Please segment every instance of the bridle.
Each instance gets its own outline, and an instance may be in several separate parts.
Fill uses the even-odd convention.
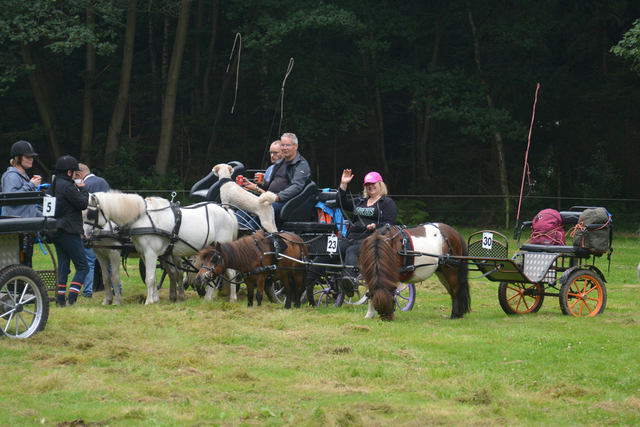
[[[94,205],[89,204],[87,207],[87,214],[86,216],[89,221],[84,221],[84,223],[93,227],[91,233],[93,236],[99,233],[94,230],[102,230],[104,226],[99,225],[100,214],[104,220],[105,225],[109,222],[99,205],[99,201],[96,197],[92,197],[96,204]]]

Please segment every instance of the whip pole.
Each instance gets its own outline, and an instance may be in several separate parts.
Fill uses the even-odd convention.
[[[281,88],[281,92],[275,109],[274,114],[267,141],[267,144],[263,154],[261,165],[265,165],[267,151],[269,150],[271,142],[271,136],[275,121],[278,111],[278,107],[280,107],[280,121],[279,123],[278,138],[281,134],[282,122],[283,120],[284,90],[287,79],[292,70],[294,63],[294,59],[290,58],[289,64],[283,80]]]
[[[517,237],[520,213],[525,178],[527,175],[529,187],[531,187],[530,175],[530,171],[528,163],[528,157],[530,145],[533,123],[534,125],[535,112],[540,85],[538,82],[536,89],[533,108],[532,117],[528,136],[528,140],[527,149],[525,155],[525,160],[522,179],[518,208],[516,221],[514,231],[514,239],[518,238]]]

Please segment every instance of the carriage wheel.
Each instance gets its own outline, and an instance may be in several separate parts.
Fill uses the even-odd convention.
[[[399,284],[395,292],[394,298],[396,307],[402,311],[410,311],[414,306],[416,298],[416,291],[415,284],[411,283],[409,284],[399,283]]]
[[[544,301],[544,287],[542,283],[533,284],[527,283],[516,283],[500,282],[498,290],[498,297],[500,305],[505,313],[509,315],[518,314],[524,314],[535,313],[539,311]]]
[[[308,286],[307,291],[308,302],[313,306],[319,307],[323,306],[328,307],[337,307],[341,306],[344,300],[344,295],[337,290],[337,286],[332,286],[336,279],[336,276],[330,276],[326,277],[322,276],[317,279],[311,284]]]
[[[607,297],[605,285],[599,275],[589,270],[578,270],[569,275],[566,282],[561,286],[559,299],[561,310],[566,315],[571,315],[579,317],[584,316],[594,316],[603,312],[606,306]]]
[[[285,304],[286,300],[285,290],[280,281],[278,281],[269,283],[265,288],[265,292],[268,298],[271,303],[280,304]],[[307,300],[306,290],[304,290],[301,295],[300,300],[302,306]]]
[[[368,298],[366,295],[367,288],[366,284],[362,280],[360,275],[356,280],[356,288],[352,297],[344,296],[344,300],[343,303],[349,305],[361,305],[367,302]]]
[[[45,284],[39,275],[31,267],[20,265],[14,265],[3,269],[0,273],[0,328],[5,335],[11,338],[27,338],[44,329],[48,319],[49,311],[49,301]]]

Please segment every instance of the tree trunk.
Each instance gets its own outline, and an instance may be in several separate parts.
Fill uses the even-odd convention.
[[[419,181],[422,185],[426,185],[429,175],[433,173],[433,144],[428,138],[431,126],[431,118],[432,110],[430,101],[433,96],[431,92],[427,95],[428,100],[425,106],[424,119],[424,126],[418,126],[418,131],[419,139],[417,151],[419,168],[420,172]],[[442,21],[446,6],[447,1],[443,0],[436,26],[436,31],[432,56],[430,64],[432,68],[436,66],[440,47],[442,30]]]
[[[117,152],[119,145],[119,136],[125,116],[128,103],[133,56],[136,21],[136,0],[128,0],[124,48],[119,87],[118,96],[114,108],[108,132],[105,154],[105,166],[115,163],[117,156]]]
[[[20,47],[23,63],[34,68],[28,77],[29,83],[42,123],[48,134],[49,146],[50,153],[54,162],[62,156],[57,135],[57,122],[51,99],[40,63],[31,45],[21,42]]]
[[[155,168],[156,172],[160,175],[166,174],[168,166],[172,140],[177,88],[189,23],[189,11],[192,0],[183,0],[181,6],[171,60],[167,77],[167,83],[162,110],[160,140],[156,159]]]
[[[95,46],[91,43],[86,43],[86,59],[85,82],[85,87],[83,99],[83,123],[81,139],[81,146],[80,161],[91,167],[91,151],[93,131],[93,108],[92,104],[93,98],[93,91],[95,75],[95,61],[96,53]],[[95,14],[92,9],[92,4],[88,3],[86,9],[86,26],[92,29],[95,22]]]
[[[492,139],[497,156],[497,162],[501,189],[505,204],[505,228],[509,228],[509,218],[510,202],[507,177],[505,156],[504,151],[504,143],[500,131],[496,131],[493,136]],[[482,71],[479,46],[479,41],[477,37],[475,25],[469,3],[467,3],[468,11],[468,17],[471,27],[474,43],[475,60],[482,84],[486,91],[486,96],[489,110],[494,108],[493,101],[487,84]]]
[[[211,27],[211,36],[207,56],[207,62],[203,80],[202,104],[202,108],[205,113],[210,109],[210,103],[209,82],[213,66],[213,56],[216,37],[219,13],[219,0],[214,0],[213,5],[213,13]]]
[[[170,20],[169,16],[165,16],[164,21],[163,44],[162,57],[161,72],[161,76],[163,87],[166,86],[169,58],[168,48],[169,38]]]
[[[201,41],[200,34],[202,30],[203,22],[204,3],[203,0],[199,0],[198,5],[198,10],[196,16],[196,32],[193,72],[193,84],[192,86],[194,102],[194,111],[196,114],[200,112],[201,106],[200,79],[201,45]]]
[[[377,82],[372,82],[369,77],[364,77],[364,85],[367,91],[367,96],[369,99],[369,106],[367,110],[368,122],[368,127],[373,133],[377,146],[371,147],[379,154],[376,157],[382,164],[383,175],[388,177],[388,167],[385,150],[384,139],[384,122],[382,113],[381,100],[379,89]],[[363,67],[366,76],[372,65],[375,65],[375,53],[371,52],[369,57],[365,54],[363,62]],[[372,37],[370,33],[366,37]]]
[[[157,101],[157,86],[158,88],[157,79],[156,60],[156,56],[154,46],[154,40],[153,35],[154,27],[153,23],[154,21],[152,15],[149,15],[148,30],[149,35],[148,40],[150,60],[150,66],[152,78],[152,98],[154,102]]]

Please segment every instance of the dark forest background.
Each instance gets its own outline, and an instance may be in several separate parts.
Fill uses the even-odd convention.
[[[1,0],[0,33],[0,155],[8,164],[10,144],[21,139],[31,141],[40,155],[33,171],[48,178],[59,155],[70,154],[85,162],[116,189],[146,192],[153,190],[187,191],[216,164],[236,159],[253,169],[266,167],[268,145],[283,132],[295,132],[319,187],[336,187],[342,168],[353,168],[358,183],[370,169],[380,171],[401,208],[404,222],[439,220],[464,226],[514,225],[537,84],[540,84],[528,158],[530,175],[525,180],[522,218],[528,219],[541,208],[567,209],[574,204],[605,205],[622,226],[637,228],[640,203],[640,78],[632,56],[611,53],[640,17],[638,0],[513,0],[509,1],[409,0],[125,0]]]

